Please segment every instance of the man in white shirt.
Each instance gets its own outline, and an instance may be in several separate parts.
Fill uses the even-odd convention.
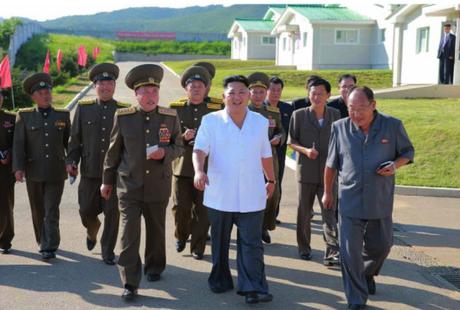
[[[194,183],[196,188],[204,191],[204,204],[207,208],[211,226],[213,267],[208,282],[211,290],[217,294],[233,289],[233,283],[228,262],[229,246],[233,223],[238,227],[237,238],[238,294],[245,296],[246,303],[269,302],[274,297],[269,293],[264,268],[261,234],[266,199],[273,194],[275,186],[271,147],[267,135],[269,123],[267,119],[256,113],[249,111],[247,106],[249,99],[248,80],[245,76],[237,75],[226,78],[223,82],[225,109],[204,116],[195,141],[193,157],[193,163],[195,171]],[[205,173],[205,162],[208,156],[208,171]],[[264,172],[267,181],[264,180]]]

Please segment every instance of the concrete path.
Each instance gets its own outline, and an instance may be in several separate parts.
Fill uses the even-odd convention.
[[[80,309],[144,307],[167,309],[244,309],[248,308],[242,297],[236,295],[235,291],[217,295],[210,292],[207,286],[207,278],[211,267],[209,246],[207,247],[204,260],[196,261],[188,254],[189,248],[179,254],[175,252],[173,230],[174,225],[170,204],[167,214],[167,257],[168,265],[161,281],[152,284],[143,279],[139,292],[141,296],[133,305],[128,305],[120,299],[121,287],[117,268],[101,263],[99,243],[91,253],[86,250],[85,233],[78,216],[77,184],[70,186],[67,181],[61,205],[61,244],[57,259],[47,262],[41,260],[34,240],[30,211],[25,184],[17,184],[15,212],[16,230],[12,254],[0,256],[0,309]],[[397,196],[395,204],[395,245],[377,281],[377,294],[369,300],[369,309],[460,309],[460,291],[444,280],[446,274],[455,275],[460,271],[460,199],[449,199]],[[313,260],[308,262],[298,259],[295,237],[296,202],[296,183],[293,171],[288,169],[285,174],[281,215],[282,224],[272,233],[273,244],[265,246],[266,271],[271,292],[276,296],[272,303],[254,306],[255,308],[278,309],[346,309],[346,302],[343,293],[340,270],[325,268],[321,262],[324,245],[322,239],[320,217],[318,213],[314,216],[312,238]],[[162,104],[183,95],[177,79],[165,72],[165,80],[162,84]],[[236,277],[236,246],[233,237],[230,254],[232,273]],[[132,91],[127,92],[120,86],[116,95],[119,100],[130,102]],[[136,63],[121,63],[122,72],[118,85],[122,86],[125,72]],[[141,254],[144,248],[144,238],[143,234]],[[173,83],[173,88],[169,91],[169,83]]]

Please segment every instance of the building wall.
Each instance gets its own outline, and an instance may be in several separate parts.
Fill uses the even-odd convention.
[[[393,69],[393,51],[394,29],[394,25],[384,20],[377,20],[377,24],[374,28],[374,33],[375,43],[372,54],[372,69]],[[384,30],[384,34],[382,37],[382,30]]]
[[[264,44],[261,39],[265,36],[273,37],[267,32],[265,33],[248,33],[247,42],[247,59],[263,59],[274,60],[276,53],[276,44]]]
[[[296,65],[299,70],[311,70],[313,67],[313,46],[314,30],[311,24],[306,21],[302,21],[304,22],[299,22],[299,32],[296,36],[296,39],[294,44],[295,48],[294,59],[294,65]],[[306,35],[306,44],[304,41]]]
[[[401,70],[401,84],[438,84],[439,62],[437,58],[437,52],[442,33],[442,23],[444,19],[440,17],[427,17],[423,16],[420,8],[406,18],[406,23],[404,23]],[[425,51],[417,53],[417,33],[419,29],[425,27],[429,28],[428,41],[428,51]]]

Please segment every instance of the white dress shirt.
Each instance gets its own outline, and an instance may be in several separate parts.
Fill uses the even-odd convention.
[[[262,162],[262,158],[269,158],[273,156],[268,138],[268,129],[269,123],[267,119],[258,113],[252,112],[248,110],[243,125],[241,129],[235,124],[226,109],[208,114],[203,118],[195,140],[194,149],[202,151],[208,155],[208,169],[207,173],[209,182],[204,191],[204,206],[218,210],[228,212],[239,212],[243,213],[264,210],[266,203],[266,193]]]

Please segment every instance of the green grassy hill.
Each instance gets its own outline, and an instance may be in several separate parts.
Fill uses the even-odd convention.
[[[227,33],[235,17],[246,18],[262,18],[269,5],[235,5],[227,7],[220,5],[211,5],[213,6],[200,7],[196,6],[178,9],[153,7],[137,8],[132,8],[105,13],[100,13],[92,15],[78,16],[69,16],[47,21],[41,23],[42,26],[49,30],[90,31],[104,32],[129,31],[155,31],[178,32],[209,33]]]

